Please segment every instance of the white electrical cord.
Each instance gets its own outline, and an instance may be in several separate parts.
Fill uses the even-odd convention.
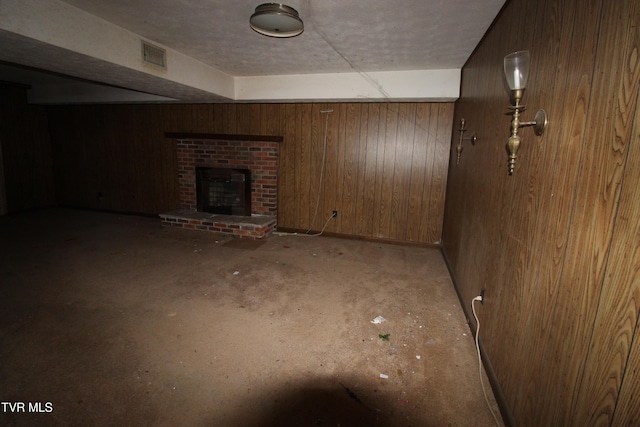
[[[325,223],[322,229],[319,233],[315,234],[301,234],[301,236],[309,236],[311,237],[318,236],[322,235],[326,228],[329,223],[334,217],[332,214]]]
[[[501,427],[501,425],[497,418],[489,401],[485,388],[483,380],[483,369],[480,349],[479,346],[479,338],[480,324],[475,308],[475,302],[478,301],[482,302],[483,298],[482,296],[476,296],[472,301],[471,305],[474,317],[476,321],[475,344],[478,358],[479,372],[480,382],[486,403],[494,419],[496,426]]]
[[[325,230],[330,221],[334,218],[334,217],[333,213],[327,220],[324,225],[322,229],[319,233],[313,234],[307,234],[309,230],[305,233],[301,233],[293,232],[295,233],[279,232],[273,232],[272,234],[280,236],[288,236],[286,235],[295,236],[299,236],[314,237],[321,236]]]
[[[314,215],[310,225],[314,223],[317,216],[319,206],[320,198],[322,192],[323,178],[325,165],[327,146],[328,123],[329,119],[329,114],[333,112],[332,108],[331,110],[321,110],[321,114],[326,114],[325,123],[323,149],[323,154],[321,168],[320,177],[318,187],[318,193],[317,198]],[[307,234],[311,229],[310,227],[307,231]]]

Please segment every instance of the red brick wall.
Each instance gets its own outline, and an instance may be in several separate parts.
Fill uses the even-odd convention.
[[[197,203],[196,196],[196,180],[195,167],[236,168],[251,170],[252,188],[251,208],[252,214],[277,216],[277,178],[278,156],[278,143],[274,142],[242,141],[225,141],[201,139],[183,139],[177,141],[178,172],[179,184],[179,197],[181,209],[196,210]]]

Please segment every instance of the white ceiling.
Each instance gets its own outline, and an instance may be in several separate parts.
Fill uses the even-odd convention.
[[[506,0],[290,0],[286,3],[297,10],[306,27],[302,35],[288,39],[265,37],[250,29],[248,20],[260,0],[28,0],[1,0],[0,5],[0,62],[0,80],[32,84],[31,99],[41,103],[104,102],[155,102],[167,100],[206,102],[313,100],[451,100],[457,97],[460,70]],[[139,61],[141,39],[167,49],[167,70],[152,69]],[[41,76],[26,69],[10,67],[8,63],[37,68],[83,79],[81,82]],[[99,91],[86,81],[108,84]]]

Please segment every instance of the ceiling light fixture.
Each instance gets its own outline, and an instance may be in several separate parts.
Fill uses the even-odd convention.
[[[250,25],[253,30],[259,33],[267,36],[281,38],[294,37],[300,34],[304,31],[304,25],[297,11],[291,7],[286,5],[275,3],[264,3],[255,8],[255,12],[250,19]]]

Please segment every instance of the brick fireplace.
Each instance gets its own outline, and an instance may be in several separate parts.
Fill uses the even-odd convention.
[[[277,212],[277,192],[278,144],[283,138],[266,136],[166,134],[177,140],[177,157],[180,210],[161,214],[163,224],[199,230],[232,234],[237,237],[259,239],[267,236],[275,229]],[[198,211],[197,207],[198,203],[196,187],[196,168],[215,168],[246,169],[251,171],[251,216],[227,215],[213,214]]]

